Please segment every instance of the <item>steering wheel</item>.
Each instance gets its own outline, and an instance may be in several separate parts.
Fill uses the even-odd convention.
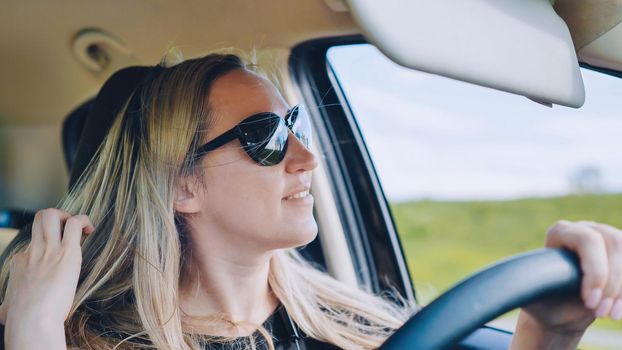
[[[579,295],[581,278],[581,271],[577,256],[565,250],[551,249],[545,248],[507,258],[467,278],[443,294],[417,313],[384,342],[378,350],[398,350],[409,349],[432,350],[449,348],[482,325],[515,308],[549,297]]]

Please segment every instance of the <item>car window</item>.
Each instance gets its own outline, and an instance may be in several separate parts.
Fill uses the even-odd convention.
[[[582,73],[586,88],[586,104],[580,109],[541,105],[526,98],[401,67],[385,57],[372,44],[335,46],[327,52],[329,63],[357,120],[389,204],[420,303],[425,304],[462,278],[495,261],[514,254],[542,247],[547,228],[558,219],[601,221],[622,227],[622,138],[618,137],[622,129],[622,79],[583,69]],[[622,326],[610,320],[598,320],[584,338],[583,349],[622,349]],[[515,310],[494,324],[513,330],[517,314]]]

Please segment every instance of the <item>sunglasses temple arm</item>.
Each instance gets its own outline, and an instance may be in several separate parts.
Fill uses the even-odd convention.
[[[209,152],[233,140],[238,137],[238,133],[237,129],[232,129],[225,133],[212,140],[201,146],[197,149],[195,158],[197,159]]]

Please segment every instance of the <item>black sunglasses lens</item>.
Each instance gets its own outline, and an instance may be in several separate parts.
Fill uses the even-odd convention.
[[[292,131],[299,140],[309,149],[312,141],[312,130],[309,117],[307,111],[302,105],[298,105],[291,111],[289,117],[287,121]]]
[[[262,113],[249,118],[239,125],[242,135],[241,140],[247,153],[253,159],[258,163],[266,166],[275,165],[282,161],[286,153],[287,149],[289,133],[288,128],[292,130],[296,137],[309,149],[312,141],[311,125],[308,114],[302,106],[298,105],[293,108],[287,115],[285,120],[274,113]]]
[[[259,115],[248,121],[240,124],[240,128],[244,139],[244,147],[248,154],[257,162],[262,165],[274,165],[279,163],[283,158],[285,154],[287,146],[288,130],[282,118],[273,113],[267,113]]]

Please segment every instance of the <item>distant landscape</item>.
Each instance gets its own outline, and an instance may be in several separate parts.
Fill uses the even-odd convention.
[[[503,201],[484,201],[446,202],[426,200],[410,202],[392,203],[391,207],[420,303],[426,304],[458,281],[472,273],[502,258],[522,252],[543,247],[546,230],[558,219],[574,220],[589,220],[607,223],[622,228],[622,194],[592,194],[545,198],[537,198]],[[609,320],[598,320],[594,327],[620,331],[622,338],[622,323]]]

